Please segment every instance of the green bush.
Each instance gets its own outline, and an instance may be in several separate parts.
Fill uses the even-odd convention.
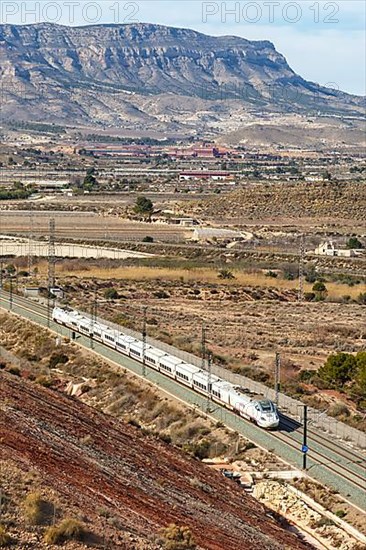
[[[119,298],[119,295],[116,289],[112,288],[108,288],[110,289],[106,289],[104,295],[107,300],[115,300]]]
[[[147,215],[149,219],[150,219],[153,212],[154,208],[153,204],[151,200],[143,196],[139,196],[141,197],[137,197],[135,207],[134,205],[134,210],[136,214]]]
[[[306,282],[310,283],[314,283],[315,282],[317,278],[317,274],[316,269],[314,265],[310,264],[305,270],[305,278]]]
[[[348,249],[359,249],[364,248],[364,247],[361,241],[356,237],[350,237],[346,245]]]
[[[323,281],[318,280],[318,281],[315,282],[312,288],[312,291],[315,292],[316,296],[316,299],[323,299],[327,293],[327,289],[326,286]]]
[[[49,366],[50,368],[54,368],[59,364],[65,364],[67,363],[69,359],[67,355],[62,353],[54,353],[50,358],[49,362]]]

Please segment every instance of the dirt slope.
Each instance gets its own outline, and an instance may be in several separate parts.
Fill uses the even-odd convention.
[[[191,209],[191,213],[203,218],[235,220],[260,220],[267,219],[278,220],[282,218],[288,219],[311,218],[326,220],[331,219],[333,224],[338,219],[364,220],[366,216],[366,187],[364,182],[354,183],[322,182],[324,183],[280,183],[273,185],[259,184],[225,195],[199,202],[192,213],[192,205],[183,205],[182,208],[187,210]]]
[[[240,550],[258,548],[262,550],[291,549],[304,549],[309,547],[283,530],[267,516],[265,509],[234,484],[217,473],[213,473],[197,461],[189,459],[177,450],[144,434],[138,429],[115,420],[73,399],[2,371],[0,375],[0,459],[11,460],[23,468],[33,468],[41,473],[44,480],[87,517],[93,528],[97,530],[98,510],[102,507],[117,517],[124,531],[152,541],[148,548],[158,548],[151,538],[163,526],[173,523],[190,527],[198,544],[204,548],[214,550]],[[113,548],[137,548],[132,544],[126,546],[120,542],[116,533],[112,530],[108,535]]]

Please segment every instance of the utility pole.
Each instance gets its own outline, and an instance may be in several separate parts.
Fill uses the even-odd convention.
[[[32,263],[33,242],[34,235],[33,226],[34,219],[33,216],[33,210],[30,210],[29,215],[30,217],[29,222],[29,226],[28,247],[28,270],[29,276],[31,275]]]
[[[210,406],[212,398],[212,378],[211,374],[212,366],[212,356],[211,352],[208,352],[207,356],[207,360],[208,380],[208,393],[207,404],[206,408],[207,412],[210,412]]]
[[[90,341],[90,345],[91,349],[94,349],[94,337],[93,339],[94,333],[94,326],[96,322],[97,316],[97,289],[95,289],[93,303],[92,301],[91,314],[91,324]]]
[[[204,323],[202,325],[201,348],[201,366],[202,370],[205,370],[206,364],[206,329]]]
[[[142,350],[142,365],[143,365],[142,369],[142,373],[145,378],[147,374],[146,367],[146,339],[147,333],[146,329],[147,319],[146,320],[147,314],[147,308],[145,305],[143,308],[143,320],[142,341],[143,345]]]
[[[278,407],[279,402],[280,382],[280,374],[281,360],[280,353],[276,351],[275,364],[275,402]]]
[[[305,238],[304,234],[302,234],[300,240],[300,249],[299,270],[299,283],[298,296],[298,300],[300,303],[303,302],[304,298],[304,270],[305,248]]]
[[[50,326],[51,314],[51,310],[54,306],[54,294],[51,293],[51,289],[53,289],[55,285],[55,260],[56,262],[55,253],[55,222],[54,218],[50,218],[49,223],[48,263],[48,274],[47,297],[47,325]]]
[[[13,284],[12,277],[11,274],[9,280],[10,286],[9,291],[9,311],[11,311],[13,307]]]
[[[308,409],[307,405],[304,405],[304,409],[303,428],[303,444],[302,448],[303,458],[303,470],[306,471],[307,469],[307,454],[308,450],[307,441],[307,427],[308,419],[307,415]]]

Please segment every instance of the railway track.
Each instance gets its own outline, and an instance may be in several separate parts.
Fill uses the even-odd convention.
[[[319,480],[319,471],[326,472],[329,480],[338,478],[341,482],[340,487],[345,483],[345,490],[338,491],[342,493],[361,509],[366,511],[366,457],[338,441],[328,439],[322,433],[310,428],[308,432],[309,458],[309,475]],[[283,448],[282,456],[285,460],[290,451],[295,451],[297,456],[301,458],[301,425],[290,418],[282,416],[279,430],[275,432],[267,432],[255,427],[244,419],[239,419],[251,430],[256,430],[264,435],[267,442],[264,446],[271,450],[274,442],[280,443]],[[13,295],[12,311],[43,326],[47,327],[48,323],[47,308],[39,303],[35,303],[17,295]],[[1,290],[0,297],[0,306],[9,309],[9,294]],[[107,352],[101,354],[108,359],[110,348],[98,342],[98,350]],[[89,348],[91,339],[85,336],[77,342],[84,347]],[[60,327],[51,321],[49,328],[55,332],[59,331]],[[193,395],[193,401],[196,396],[195,392],[185,387],[185,393]],[[360,495],[354,503],[354,490]],[[169,379],[170,383],[180,386],[180,384]],[[156,371],[147,367],[150,373],[155,373]],[[184,401],[191,405],[192,396],[190,400]],[[225,410],[225,414],[235,415]],[[140,364],[129,358],[133,363]],[[171,396],[176,397],[172,391]],[[182,397],[177,397],[183,401]],[[117,352],[113,353],[120,356]]]
[[[332,450],[336,449],[339,455],[347,459],[353,463],[363,465],[366,469],[366,454],[362,455],[361,453],[357,452],[352,449],[347,447],[344,451],[340,451],[338,443],[333,440],[328,439],[324,434],[320,434],[319,432],[308,427],[307,431],[312,440],[316,441],[320,443],[325,447],[332,451]],[[298,425],[297,421],[293,422],[290,418],[282,416],[280,424],[281,427],[292,428]]]

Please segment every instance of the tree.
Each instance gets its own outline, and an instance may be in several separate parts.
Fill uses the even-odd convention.
[[[313,292],[317,293],[316,294],[316,299],[319,300],[323,300],[325,297],[327,293],[327,289],[326,286],[323,281],[318,280],[318,281],[315,282],[312,288]]]
[[[366,352],[359,352],[356,356],[356,360],[358,369],[357,378],[357,382],[360,392],[361,395],[365,397],[366,395]]]
[[[353,380],[354,376],[358,369],[358,362],[356,356],[342,352],[340,353],[331,355],[327,360],[324,366],[319,369],[318,372],[319,377],[330,387],[340,388],[346,383]]]
[[[150,220],[153,212],[153,204],[151,200],[143,196],[139,196],[141,197],[137,197],[136,203],[134,209],[135,213],[143,215],[147,215]]]
[[[350,237],[346,245],[348,249],[359,249],[364,248],[364,247],[360,240],[356,237]]]
[[[91,191],[97,184],[98,183],[96,179],[93,174],[87,174],[85,178],[84,179],[82,187],[85,190]]]
[[[317,272],[315,266],[312,264],[310,264],[306,267],[305,272],[305,280],[310,283],[314,283],[316,281],[317,277]]]

